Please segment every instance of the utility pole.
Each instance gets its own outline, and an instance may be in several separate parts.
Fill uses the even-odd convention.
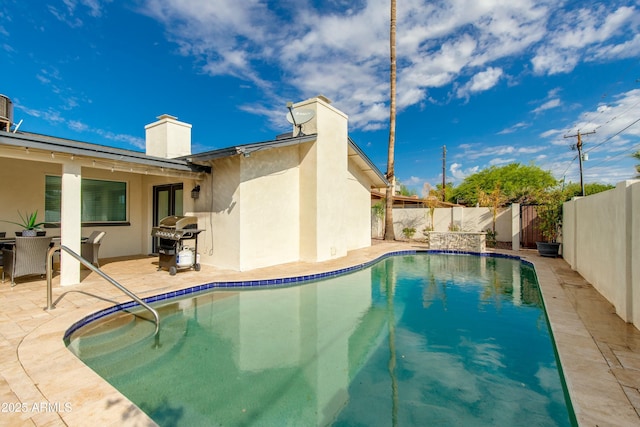
[[[594,131],[583,133],[581,134],[579,130],[575,135],[565,135],[564,138],[570,138],[577,137],[577,143],[575,146],[578,151],[579,164],[580,174],[581,196],[585,196],[584,182],[583,177],[583,163],[582,146],[582,142],[581,135],[596,134],[595,129]],[[572,145],[572,149],[574,148]]]
[[[442,174],[442,201],[446,203],[446,145],[443,145],[443,153]]]

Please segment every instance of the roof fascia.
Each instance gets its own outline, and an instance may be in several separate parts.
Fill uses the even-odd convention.
[[[348,141],[350,146],[364,162],[368,165],[370,169],[384,184],[384,186],[388,186],[389,182],[385,176],[373,163],[366,155],[358,145],[348,136]]]

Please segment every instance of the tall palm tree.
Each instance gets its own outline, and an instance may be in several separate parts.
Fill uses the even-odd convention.
[[[394,163],[395,130],[396,122],[396,0],[391,0],[390,29],[390,113],[389,134],[388,151],[387,172],[386,176],[389,183],[386,193],[386,210],[384,240],[395,240],[395,235],[393,225],[393,217],[392,213],[395,182]]]

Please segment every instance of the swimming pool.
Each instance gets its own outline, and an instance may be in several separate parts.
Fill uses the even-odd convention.
[[[341,276],[288,287],[219,290],[168,300],[157,306],[162,318],[160,347],[154,348],[153,323],[126,313],[117,313],[80,327],[67,337],[69,348],[88,365],[162,425],[537,425],[571,425],[575,423],[560,375],[533,268],[519,260],[471,255],[418,254],[389,257],[368,267]]]

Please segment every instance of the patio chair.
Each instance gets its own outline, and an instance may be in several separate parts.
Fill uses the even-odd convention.
[[[32,275],[46,275],[46,256],[51,243],[51,237],[44,237],[16,237],[13,249],[3,248],[3,269],[2,280],[4,283],[6,274],[11,275],[11,285],[15,287],[15,279],[20,277]]]
[[[100,267],[98,257],[99,250],[102,238],[105,236],[106,232],[102,231],[93,231],[86,241],[83,241],[81,245],[81,256],[88,261],[97,267]]]

